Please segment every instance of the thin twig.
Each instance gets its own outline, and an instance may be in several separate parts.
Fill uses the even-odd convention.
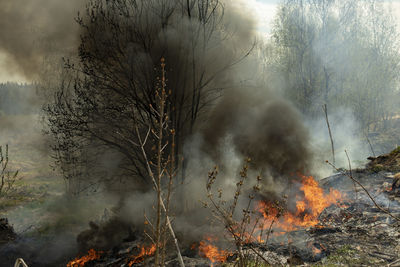
[[[352,176],[352,169],[350,159],[346,150],[345,149],[345,153],[348,161],[349,166],[350,176]],[[358,201],[358,192],[356,186],[356,184],[353,180],[352,183],[353,181],[354,190],[356,194],[356,198]]]
[[[324,103],[323,108],[324,112],[329,134],[331,143],[331,147],[333,159],[333,164],[335,164],[335,158],[334,143],[332,135],[330,126],[328,118],[327,105],[325,104]]]
[[[146,232],[143,233],[149,238],[152,243],[156,245],[156,243],[152,237]]]
[[[344,175],[345,175],[348,177],[360,186],[365,192],[371,200],[375,206],[377,208],[388,215],[394,219],[398,221],[400,221],[400,218],[397,217],[392,214],[388,211],[378,205],[374,199],[370,194],[366,188],[356,179],[350,175],[345,172],[340,171],[337,167],[328,161],[325,161],[330,165],[336,170]]]
[[[227,230],[233,238],[235,242],[236,250],[239,256],[239,266],[247,266],[246,260],[246,256],[248,256],[249,252],[244,252],[243,249],[244,243],[261,259],[269,265],[271,264],[263,255],[252,246],[251,241],[253,240],[258,241],[254,236],[255,230],[259,222],[260,217],[257,218],[251,231],[247,235],[246,228],[251,225],[250,218],[250,209],[254,196],[249,194],[249,200],[247,205],[243,212],[243,216],[240,222],[233,219],[234,212],[238,202],[239,195],[241,195],[241,189],[247,177],[249,159],[247,159],[240,173],[240,178],[235,191],[233,202],[230,207],[224,208],[220,203],[215,201],[212,192],[212,185],[214,184],[218,172],[216,166],[208,175],[208,179],[206,187],[209,200],[214,208],[212,212],[217,219],[222,222]],[[259,183],[261,179],[259,175],[257,178],[257,184],[252,188],[256,193],[259,189]],[[269,231],[273,225],[271,223]]]
[[[267,233],[267,236],[265,244],[267,247],[267,244],[269,240],[270,235],[272,227],[275,221],[275,218],[272,220]]]
[[[259,252],[250,244],[250,246],[249,246],[251,250],[255,253],[263,260],[268,264],[271,265],[271,263]]]
[[[376,156],[371,143],[367,135],[365,135],[366,139],[369,144],[369,145],[374,157],[376,157]]]
[[[145,213],[144,216],[144,217],[146,221],[146,223],[150,225],[153,232],[154,235],[154,228],[155,230],[154,226],[149,219]]]

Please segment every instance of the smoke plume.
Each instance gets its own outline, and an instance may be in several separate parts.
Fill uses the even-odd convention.
[[[13,69],[27,78],[31,80],[36,78],[44,57],[51,53],[61,54],[76,46],[79,37],[77,24],[73,21],[77,14],[78,10],[84,6],[85,1],[81,0],[73,0],[69,1],[57,0],[16,0],[12,1],[4,0],[0,0],[0,23],[1,27],[0,52],[6,55],[7,67]]]
[[[271,88],[261,82],[261,63],[254,45],[256,38],[256,23],[243,7],[243,1],[223,1],[223,10],[211,16],[212,21],[204,22],[203,13],[211,10],[195,10],[189,15],[179,1],[136,1],[140,7],[128,6],[127,11],[107,1],[98,6],[94,0],[89,7],[93,9],[83,18],[82,41],[80,49],[85,72],[95,74],[77,84],[80,98],[76,103],[83,106],[81,110],[94,109],[96,114],[88,113],[89,125],[104,141],[111,137],[118,147],[107,146],[111,150],[122,147],[137,157],[127,140],[135,140],[134,130],[127,129],[127,125],[132,125],[133,114],[127,109],[136,99],[131,95],[139,94],[152,95],[157,82],[158,71],[154,70],[155,66],[159,66],[160,58],[165,58],[168,79],[167,86],[171,91],[172,106],[171,117],[172,125],[179,135],[178,144],[186,161],[184,185],[177,185],[173,207],[178,211],[175,221],[177,229],[187,238],[204,233],[202,225],[209,213],[198,205],[207,195],[205,191],[208,170],[218,164],[223,172],[217,183],[225,188],[228,196],[237,181],[239,170],[244,158],[251,157],[254,173],[260,173],[264,176],[263,193],[280,191],[293,179],[297,179],[296,172],[304,172],[308,170],[311,155],[308,149],[308,135],[295,108],[291,104],[275,94]],[[151,214],[154,201],[153,191],[144,192],[138,183],[133,186],[125,186],[118,216],[139,226],[143,220],[141,213]],[[129,169],[131,162],[123,155],[119,164]],[[115,129],[122,129],[127,138],[123,139],[115,133]],[[197,105],[201,107],[196,115],[192,108]],[[138,102],[146,109],[150,103],[144,102]],[[62,127],[71,124],[60,121]],[[131,184],[137,182],[128,175]],[[197,116],[196,121],[190,119]]]
[[[107,125],[115,125],[122,129],[130,122],[135,115],[128,112],[109,113],[111,109],[122,110],[132,102],[138,102],[146,108],[138,107],[138,113],[146,113],[149,101],[132,97],[137,91],[152,95],[157,82],[158,73],[154,71],[154,66],[159,65],[160,58],[165,58],[167,69],[168,87],[171,91],[170,102],[174,108],[171,112],[171,125],[178,133],[179,137],[177,141],[179,146],[187,147],[187,140],[198,134],[204,141],[203,151],[217,163],[221,157],[221,142],[227,138],[231,138],[235,153],[240,157],[251,157],[257,168],[269,171],[275,175],[286,175],[307,169],[307,162],[309,158],[307,134],[296,111],[289,103],[275,95],[258,78],[261,62],[255,55],[256,24],[248,14],[243,11],[241,1],[236,1],[234,5],[229,1],[224,2],[223,8],[216,6],[217,10],[206,23],[202,17],[202,12],[212,12],[206,8],[197,10],[195,7],[191,13],[187,14],[186,9],[182,9],[179,1],[159,2],[137,1],[139,7],[107,4],[103,6],[92,5],[93,11],[87,21],[83,31],[83,41],[80,52],[84,56],[84,68],[97,74],[90,77],[93,88],[83,82],[79,90],[80,95],[89,99],[96,95],[100,96],[94,105],[97,113],[88,115],[95,123],[96,131],[101,127],[103,140],[111,137],[116,130]],[[132,15],[122,15],[117,8],[127,8]],[[123,140],[112,138],[122,146],[126,145]],[[82,105],[90,106],[92,102],[86,101]],[[187,155],[190,162],[192,155]],[[105,88],[101,92],[98,88]],[[135,139],[135,135],[128,138]]]
[[[116,19],[116,24],[107,25],[104,21],[84,17],[83,21],[91,26],[80,32],[72,20],[78,7],[83,6],[81,1],[60,1],[42,0],[26,4],[21,0],[0,3],[0,23],[4,24],[8,38],[0,41],[0,49],[8,54],[10,59],[27,77],[34,77],[43,58],[49,50],[58,53],[77,45],[78,31],[87,41],[79,51],[90,59],[85,66],[97,72],[106,71],[113,79],[107,80],[109,76],[101,76],[100,82],[91,76],[91,86],[75,104],[81,104],[86,98],[92,102],[101,99],[103,106],[97,104],[94,123],[87,124],[104,127],[94,129],[103,139],[115,135],[115,124],[118,130],[132,124],[132,114],[126,112],[132,88],[138,90],[153,88],[156,83],[154,66],[158,66],[161,57],[165,58],[168,70],[168,84],[177,100],[177,110],[181,106],[182,116],[190,116],[187,107],[194,104],[189,102],[197,96],[191,91],[197,86],[206,90],[198,104],[205,107],[198,115],[198,122],[190,132],[189,118],[182,121],[181,136],[184,155],[187,159],[186,180],[173,198],[186,200],[180,203],[184,208],[177,207],[178,201],[173,203],[176,209],[186,211],[182,217],[178,214],[174,222],[179,232],[188,239],[193,235],[197,240],[203,231],[204,219],[209,212],[201,209],[198,201],[206,197],[205,189],[208,170],[218,164],[224,172],[217,183],[227,187],[226,193],[232,192],[243,158],[251,157],[255,173],[260,172],[265,176],[263,193],[279,191],[291,179],[296,179],[294,173],[308,170],[311,155],[308,149],[308,135],[295,108],[288,102],[276,95],[257,77],[261,63],[256,54],[253,45],[256,38],[256,25],[251,16],[243,7],[243,1],[224,1],[223,16],[215,18],[215,25],[222,19],[222,25],[215,29],[203,28],[202,14],[193,17],[183,16],[182,11],[172,12],[168,18],[169,23],[165,23],[155,10],[159,5],[165,8],[164,12],[181,1],[159,1],[139,1],[144,9],[140,11],[140,16],[132,16],[133,21],[118,20],[120,13],[113,9],[109,18]],[[153,192],[133,192],[132,187],[124,186],[130,192],[124,192],[124,203],[120,204],[118,217],[140,226],[143,220],[142,211],[151,214],[154,201]],[[126,141],[114,138],[113,142],[128,151]],[[122,95],[110,95],[108,91],[111,86],[114,91],[123,91]],[[86,232],[85,238],[92,238],[92,234],[97,228],[92,225],[92,231]],[[100,97],[93,97],[92,91],[101,87]],[[115,25],[121,26],[115,30],[126,35],[112,35]],[[39,44],[33,44],[39,34],[44,40]],[[199,34],[211,34],[209,38],[199,39]],[[31,31],[26,25],[37,25],[37,30]],[[77,83],[84,86],[80,89],[86,90],[85,83]],[[116,162],[107,158],[104,162]],[[63,127],[70,125],[60,122]],[[121,163],[129,161],[122,158]]]
[[[203,132],[203,136],[205,144],[204,149],[213,156],[217,162],[224,150],[219,149],[222,144],[223,139],[229,137],[232,139],[232,145],[240,157],[250,157],[257,168],[268,170],[277,175],[285,175],[296,172],[304,172],[307,168],[310,154],[308,150],[308,135],[306,130],[302,124],[300,116],[294,108],[287,101],[275,97],[269,90],[262,88],[258,91],[247,88],[241,88],[227,93],[211,112],[210,117]]]

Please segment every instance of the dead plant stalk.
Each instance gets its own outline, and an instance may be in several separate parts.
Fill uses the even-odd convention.
[[[172,136],[172,141],[171,145],[168,141],[163,141],[165,131],[169,130],[168,126],[169,118],[166,109],[167,94],[166,91],[166,86],[165,63],[163,58],[161,64],[162,75],[161,80],[161,87],[156,94],[157,103],[158,107],[154,108],[152,105],[150,107],[156,115],[157,129],[152,129],[150,125],[143,140],[138,127],[136,123],[135,129],[138,140],[138,144],[131,140],[126,140],[134,145],[140,147],[146,166],[148,174],[150,177],[157,195],[156,220],[156,224],[151,226],[155,237],[153,241],[156,245],[155,258],[155,266],[162,266],[165,264],[166,242],[167,237],[165,234],[167,228],[168,228],[176,248],[179,263],[181,267],[185,267],[181,254],[178,241],[174,232],[169,215],[170,201],[173,179],[175,176],[176,171],[174,169],[175,160],[174,155],[174,147],[175,143],[174,138],[176,132],[172,129],[170,132]],[[149,137],[152,132],[157,144],[155,171],[151,168],[152,163],[149,159],[146,152],[145,147]],[[163,198],[162,179],[166,174],[169,178],[168,188],[166,194],[166,206]],[[172,151],[164,163],[164,151],[169,145]],[[163,213],[164,211],[164,222],[162,222]]]
[[[258,239],[254,237],[255,230],[260,221],[259,217],[252,221],[252,216],[255,212],[251,210],[252,204],[256,194],[260,189],[261,176],[257,176],[257,182],[253,189],[253,193],[248,195],[248,201],[241,218],[239,221],[235,220],[235,211],[237,207],[240,195],[242,195],[242,188],[248,176],[248,164],[250,163],[250,159],[246,159],[245,163],[240,173],[240,178],[236,185],[236,189],[234,193],[233,201],[229,207],[225,207],[226,201],[222,200],[222,189],[219,189],[218,201],[215,199],[212,192],[212,187],[216,179],[218,173],[218,169],[216,166],[208,175],[208,179],[206,187],[209,199],[213,207],[212,212],[215,218],[220,221],[233,239],[239,259],[238,266],[243,267],[248,266],[249,254],[245,252],[243,248],[245,245],[261,259],[266,263],[270,264],[268,260],[251,244]],[[267,240],[269,237],[269,233],[267,233]],[[251,231],[247,232],[248,228]],[[205,206],[208,207],[207,203]]]

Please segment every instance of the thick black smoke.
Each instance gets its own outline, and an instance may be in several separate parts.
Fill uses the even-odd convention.
[[[289,102],[276,97],[265,88],[254,90],[247,88],[227,92],[211,113],[203,133],[205,145],[204,150],[209,153],[217,162],[223,152],[220,148],[224,141],[224,138],[231,138],[231,144],[240,157],[250,157],[256,168],[263,170],[267,170],[279,178],[283,175],[289,175],[299,172],[304,173],[307,169],[309,164],[310,154],[308,150],[308,134],[301,121],[301,117]]]
[[[27,77],[35,76],[42,58],[48,51],[45,45],[32,46],[37,34],[26,29],[27,25],[37,24],[45,42],[58,51],[77,45],[78,33],[83,37],[84,43],[80,46],[82,69],[96,74],[76,84],[83,97],[74,102],[78,105],[88,99],[89,104],[100,99],[103,103],[95,103],[96,114],[86,114],[79,119],[89,118],[91,131],[101,136],[102,140],[109,138],[129,153],[134,153],[128,142],[115,133],[117,128],[130,139],[135,132],[126,125],[132,125],[132,115],[126,107],[130,104],[129,97],[133,94],[143,95],[150,98],[157,81],[154,67],[159,66],[160,58],[164,56],[167,66],[168,87],[172,90],[177,112],[173,116],[173,126],[179,130],[181,155],[183,150],[195,152],[185,155],[188,161],[186,187],[176,194],[185,193],[193,203],[206,196],[205,185],[208,170],[216,164],[230,168],[225,163],[232,155],[232,161],[238,158],[251,157],[257,169],[270,174],[277,180],[289,177],[293,172],[307,170],[310,153],[307,149],[307,134],[295,109],[287,102],[277,97],[264,85],[259,85],[256,77],[259,61],[251,52],[256,52],[253,44],[256,37],[255,25],[251,14],[242,10],[243,1],[224,1],[222,11],[206,23],[210,10],[188,15],[184,6],[187,2],[178,0],[158,1],[151,0],[133,1],[118,1],[114,3],[139,3],[141,9],[135,9],[132,5],[130,10],[135,16],[125,16],[126,10],[113,9],[113,1],[92,1],[90,8],[98,12],[84,14],[82,23],[88,26],[78,31],[73,20],[76,7],[83,4],[79,1],[63,1],[41,0],[26,4],[21,0],[8,2],[1,1],[0,21],[9,37],[0,41],[0,49],[5,52]],[[134,192],[130,189],[125,205],[120,209],[120,215],[139,225],[143,223],[142,210],[152,212],[152,192]],[[197,235],[192,226],[204,223],[205,211],[197,207],[192,210],[191,216],[176,216],[176,226],[183,235]],[[70,125],[79,126],[81,121],[60,121],[62,127]],[[200,148],[191,148],[195,136],[200,137]],[[202,106],[197,115],[190,112],[192,104]],[[209,159],[206,166],[197,161],[199,154]],[[115,165],[129,164],[127,157],[118,162],[108,159]],[[225,154],[227,139],[233,154]],[[274,191],[273,184],[265,184],[269,191]],[[196,125],[191,125],[192,116],[197,116]],[[203,1],[187,1],[196,5]],[[195,95],[201,88],[203,95]],[[102,164],[102,168],[108,169],[107,164]],[[93,136],[85,136],[90,142]],[[112,92],[122,92],[119,96]],[[140,194],[151,196],[143,198]],[[110,145],[109,150],[116,151]],[[232,177],[228,181],[234,181]]]
[[[236,151],[243,156],[249,156],[261,167],[265,167],[282,174],[305,169],[308,157],[306,135],[295,110],[285,101],[277,100],[268,92],[256,94],[247,88],[237,89],[237,73],[230,71],[221,72],[210,87],[227,88],[222,98],[213,109],[208,122],[202,130],[207,151],[218,161],[218,145],[222,139],[228,136],[232,137]],[[167,28],[160,28],[159,14],[149,9],[146,15],[141,17],[136,26],[148,27],[149,38],[156,41],[148,51],[144,51],[133,43],[124,47],[124,55],[136,60],[152,61],[140,66],[153,65],[161,55],[167,56],[167,63],[170,70],[169,77],[171,87],[178,90],[184,90],[184,83],[190,84],[199,80],[185,79],[182,75],[210,78],[226,66],[238,60],[242,55],[236,51],[244,52],[255,38],[255,24],[250,15],[239,11],[243,3],[239,1],[233,2],[227,0],[224,4],[226,11],[223,17],[225,28],[230,30],[231,38],[226,38],[224,31],[214,35],[208,44],[199,42],[194,48],[190,42],[196,38],[195,34],[196,24],[176,12]],[[34,1],[15,0],[11,1],[1,0],[0,5],[0,25],[2,25],[2,37],[0,41],[0,51],[6,54],[14,66],[27,77],[33,77],[38,74],[44,56],[50,52],[62,53],[67,49],[76,48],[79,37],[78,25],[74,21],[78,11],[83,9],[85,1],[81,0],[65,1],[46,0]],[[100,54],[108,53],[106,44],[95,46],[91,52]],[[199,72],[207,70],[203,73],[193,74],[188,70],[194,62]],[[108,37],[103,36],[106,32],[98,28],[90,29],[98,32],[100,40]],[[192,54],[192,59],[184,58],[193,49],[198,51]],[[240,64],[235,70],[241,72]],[[155,2],[146,7],[156,6]],[[155,25],[148,25],[152,20]],[[93,47],[85,47],[91,51]],[[175,0],[170,6],[176,5]],[[224,43],[224,38],[230,41]],[[203,49],[208,49],[206,54]]]
[[[79,95],[83,97],[79,104],[96,113],[88,113],[91,130],[105,140],[110,140],[119,147],[127,148],[125,153],[132,153],[136,149],[115,133],[117,129],[129,139],[136,140],[135,131],[126,127],[132,124],[133,115],[126,107],[136,102],[135,94],[153,96],[159,73],[153,69],[158,66],[161,58],[165,58],[167,69],[168,87],[171,91],[172,125],[177,131],[178,149],[181,157],[184,151],[187,165],[184,190],[178,190],[175,197],[181,200],[180,193],[185,195],[185,215],[176,219],[177,229],[189,235],[195,235],[194,227],[205,217],[204,210],[198,208],[198,200],[206,196],[205,187],[208,170],[216,164],[227,170],[233,166],[225,162],[251,157],[256,170],[269,176],[264,185],[265,191],[279,191],[274,187],[295,177],[294,173],[307,171],[309,158],[307,133],[296,110],[286,101],[280,98],[259,81],[259,60],[255,55],[257,50],[253,46],[256,37],[255,24],[250,13],[241,10],[241,1],[223,1],[223,7],[211,15],[212,10],[199,9],[204,1],[188,1],[196,7],[188,14],[185,1],[120,1],[119,2],[92,1],[87,16],[83,18],[82,42],[80,48],[80,57],[83,63],[83,70],[90,75],[78,85]],[[150,210],[153,203],[148,197],[131,196],[137,194],[149,195],[153,192],[133,192],[134,186],[129,189],[125,185],[125,204],[121,209],[121,216],[128,217],[138,225],[142,223],[141,213],[143,209]],[[234,186],[234,176],[240,166],[236,165],[222,179]],[[145,113],[149,103],[140,98],[138,102],[146,108],[138,107],[139,111]],[[119,164],[130,164],[123,154]],[[192,113],[197,104],[201,107],[196,114]],[[233,154],[226,153],[227,143]],[[210,160],[203,165],[199,158]],[[211,21],[206,19],[205,14],[209,14]],[[117,149],[107,144],[110,150]],[[128,4],[137,3],[138,7]],[[194,142],[199,146],[193,147]]]
[[[73,22],[77,14],[78,10],[84,6],[85,0],[15,0],[11,1],[7,0],[1,0],[0,3],[0,53],[5,54],[7,61],[7,68],[13,69],[30,80],[36,78],[41,66],[44,57],[50,53],[56,53],[60,55],[75,46],[79,37],[77,24]]]

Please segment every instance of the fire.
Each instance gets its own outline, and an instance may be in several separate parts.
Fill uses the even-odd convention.
[[[97,252],[93,249],[91,249],[88,251],[88,255],[86,255],[80,258],[74,259],[76,260],[70,261],[67,265],[67,267],[80,267],[85,266],[86,263],[90,261],[99,259],[102,256],[100,255],[104,252]]]
[[[301,176],[302,182],[300,189],[303,193],[304,197],[296,196],[296,212],[286,212],[274,223],[274,227],[286,231],[292,231],[301,228],[311,227],[317,225],[319,221],[318,217],[323,210],[333,204],[337,204],[342,199],[342,195],[338,190],[330,189],[329,193],[325,194],[324,190],[320,187],[317,181],[311,176]],[[264,229],[266,229],[269,224],[278,214],[278,209],[271,204],[263,201],[259,201],[256,208],[264,217]]]
[[[206,239],[204,240],[199,242],[199,253],[201,256],[209,259],[211,263],[211,266],[214,266],[214,263],[222,263],[226,261],[227,257],[231,255],[231,253],[227,251],[222,250],[213,245],[212,243],[217,240],[216,238],[209,236],[208,236],[204,238]]]
[[[312,247],[313,254],[316,255],[321,253],[322,252],[321,249],[314,247]]]
[[[145,246],[142,246],[140,252],[137,256],[133,256],[133,258],[128,264],[129,267],[130,267],[134,264],[139,263],[143,261],[144,261],[145,257],[151,256],[155,253],[156,249],[156,245],[154,244],[152,244],[152,245],[146,248]]]

